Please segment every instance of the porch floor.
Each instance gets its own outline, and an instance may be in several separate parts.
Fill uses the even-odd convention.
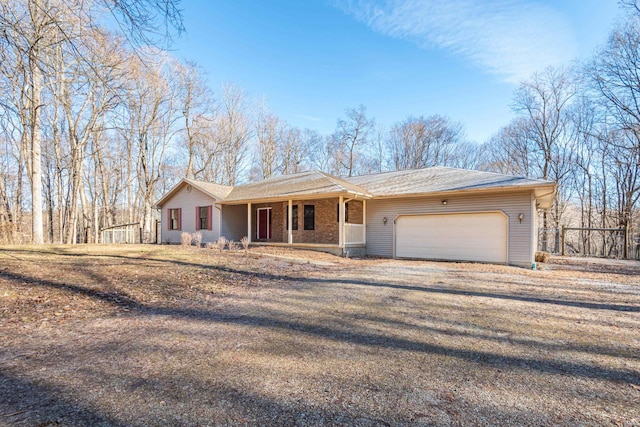
[[[344,256],[343,248],[336,244],[301,243],[295,243],[291,244],[278,242],[251,242],[250,247],[264,246],[283,247],[291,248],[295,249],[314,250],[316,251],[330,253],[337,256]],[[345,249],[348,253],[350,248],[360,247],[364,248],[365,245],[361,245],[347,244]]]
[[[284,247],[296,249],[300,249],[313,250],[330,253],[337,256],[342,256],[342,249],[339,245],[335,244],[328,244],[306,243],[295,243],[291,244],[278,242],[251,242],[249,246],[265,246]]]

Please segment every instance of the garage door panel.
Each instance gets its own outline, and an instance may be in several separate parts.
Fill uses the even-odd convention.
[[[507,219],[504,214],[497,212],[484,213],[408,215],[398,217],[395,226],[396,257],[489,262],[507,262]]]

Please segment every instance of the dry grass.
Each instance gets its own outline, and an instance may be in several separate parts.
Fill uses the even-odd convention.
[[[253,249],[244,253],[171,246],[0,247],[0,425],[111,425],[120,426],[187,425],[640,425],[640,264],[636,263],[604,263],[594,260],[552,259],[546,271],[532,271],[502,266],[381,260],[348,260],[312,253],[272,249],[270,256]],[[323,263],[304,263],[305,258]]]

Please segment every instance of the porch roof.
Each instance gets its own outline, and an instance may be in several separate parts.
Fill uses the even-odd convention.
[[[222,203],[237,204],[237,203],[258,202],[270,200],[285,200],[289,199],[337,197],[341,195],[353,197],[370,198],[371,194],[358,185],[320,171],[311,171],[288,175],[274,177],[259,182],[236,186],[227,196]]]

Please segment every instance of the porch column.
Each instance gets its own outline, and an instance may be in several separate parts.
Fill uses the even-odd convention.
[[[366,211],[366,207],[367,203],[366,199],[363,199],[362,203],[363,209],[363,239],[365,246],[366,244],[366,226],[367,222]]]
[[[248,202],[247,207],[247,233],[248,241],[251,242],[252,240],[251,230],[252,220],[252,210],[251,208],[252,204]]]
[[[292,201],[290,198],[288,201],[288,219],[287,223],[288,239],[288,244],[292,244],[293,242],[292,227]]]
[[[339,245],[342,249],[344,246],[344,218],[345,214],[344,205],[344,200],[343,196],[339,196]]]

